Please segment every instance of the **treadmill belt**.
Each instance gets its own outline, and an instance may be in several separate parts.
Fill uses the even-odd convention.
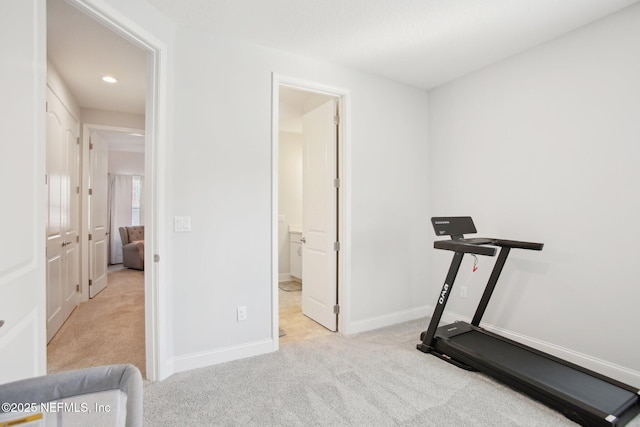
[[[635,403],[637,396],[633,393],[580,371],[501,340],[477,331],[471,331],[451,338],[447,344],[452,347],[468,353],[474,353],[481,356],[480,362],[484,359],[488,360],[492,366],[498,366],[509,371],[513,371],[536,382],[540,382],[553,389],[565,394],[605,413],[615,415],[631,406]]]

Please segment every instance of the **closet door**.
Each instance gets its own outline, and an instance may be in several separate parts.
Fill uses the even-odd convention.
[[[49,87],[47,93],[47,201],[48,206],[46,242],[47,248],[46,274],[47,284],[47,340],[49,342],[78,304],[79,278],[79,162],[79,124]]]

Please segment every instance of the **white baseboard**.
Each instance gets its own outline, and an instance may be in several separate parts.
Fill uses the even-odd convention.
[[[302,282],[300,278],[293,276],[288,273],[283,273],[279,274],[279,280],[278,278],[279,283],[291,281],[295,281],[300,283]]]
[[[290,273],[279,273],[278,281],[281,282],[289,281],[292,280],[292,275],[291,277]]]
[[[428,316],[431,312],[430,307],[425,306],[415,308],[392,313],[367,319],[351,322],[346,331],[342,331],[346,335],[373,330],[392,325]]]
[[[490,325],[482,325],[485,329],[510,339],[571,362],[588,369],[630,385],[640,389],[640,372],[618,365],[609,362],[598,358],[547,342]]]
[[[481,327],[487,330],[541,351],[568,361],[640,389],[640,371],[638,371],[614,364],[604,360],[560,346],[489,324],[481,323]],[[464,320],[470,322],[468,317],[462,316],[449,312],[444,312],[440,325],[445,324],[452,323],[457,320]],[[429,306],[428,310],[429,316],[433,312],[433,308]]]
[[[173,357],[169,362],[172,373],[176,373],[218,364],[226,362],[264,354],[274,351],[275,346],[272,338],[235,346],[226,347],[218,349]]]

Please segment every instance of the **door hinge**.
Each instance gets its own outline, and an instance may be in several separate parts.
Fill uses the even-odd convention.
[[[48,102],[45,102],[45,111],[48,112]]]
[[[90,234],[92,233],[88,234],[88,240],[91,241],[92,239],[92,234]]]
[[[158,262],[160,261],[160,257],[159,254],[154,254],[153,260],[155,261],[153,262]]]
[[[334,123],[335,125],[339,125],[340,123],[340,117],[339,115],[335,115],[334,118]]]
[[[90,187],[88,190],[88,194],[91,195],[92,195],[92,190]]]
[[[89,286],[92,286],[93,285],[92,280],[93,279],[89,279]]]
[[[80,143],[80,139],[78,135],[76,142],[79,146]]]
[[[76,242],[79,243],[79,235],[77,235],[76,238]]]
[[[80,188],[78,185],[76,188],[76,194],[79,194],[80,190]]]
[[[91,141],[89,144],[89,148],[91,151],[94,147],[93,143]]]
[[[334,242],[334,251],[340,251],[340,242]]]
[[[48,174],[45,174],[45,185],[48,185]]]
[[[76,286],[76,292],[80,292],[80,286],[78,283]]]
[[[335,314],[339,314],[340,312],[340,307],[337,303],[336,305],[334,305],[333,309],[333,313]]]
[[[339,188],[340,186],[340,179],[338,178],[334,178],[334,182],[333,184],[335,188]]]

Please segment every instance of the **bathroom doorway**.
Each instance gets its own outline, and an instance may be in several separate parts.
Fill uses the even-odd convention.
[[[277,208],[279,340],[281,344],[310,339],[329,334],[337,330],[339,309],[338,301],[339,221],[339,155],[340,151],[339,96],[286,85],[278,85],[278,204]]]

